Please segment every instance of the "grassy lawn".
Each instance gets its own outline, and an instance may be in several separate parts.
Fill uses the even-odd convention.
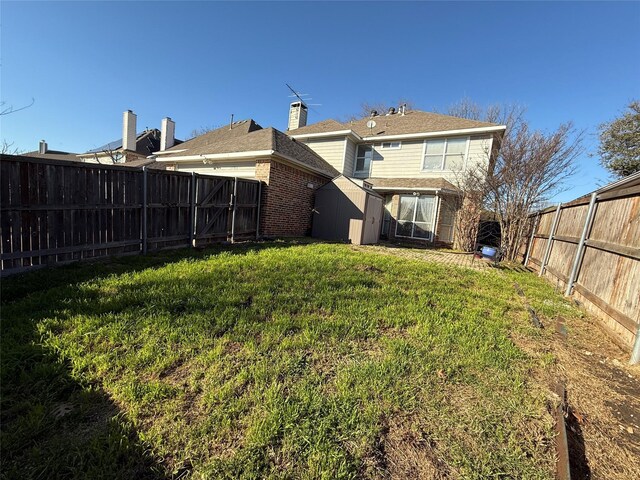
[[[551,332],[532,328],[521,297],[515,294],[514,281],[520,285],[543,320],[559,315],[579,315],[547,284],[529,273],[497,270],[482,272],[357,251],[346,245],[274,243],[195,252],[177,252],[48,270],[2,281],[2,474],[4,478],[377,478],[553,478],[553,432],[546,391],[530,379],[546,366],[544,358],[532,359],[517,347],[515,338],[534,340]]]

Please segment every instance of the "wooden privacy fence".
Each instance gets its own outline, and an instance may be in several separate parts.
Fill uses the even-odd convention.
[[[640,322],[640,173],[624,180],[603,188],[588,196],[538,212],[530,217],[533,226],[524,251],[524,263],[532,266],[542,275],[553,278],[563,288],[565,295],[577,298],[587,309],[601,318],[606,326],[628,345],[633,345]]]
[[[171,247],[198,246],[214,242],[258,236],[261,185],[259,181],[161,170],[2,155],[0,163],[0,256],[2,275],[14,273],[42,266],[118,254],[134,254]]]

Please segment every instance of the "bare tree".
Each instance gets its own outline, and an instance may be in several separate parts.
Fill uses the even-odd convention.
[[[583,132],[576,132],[571,123],[562,124],[555,132],[547,133],[531,130],[524,116],[525,108],[519,105],[494,105],[482,107],[468,99],[464,99],[450,107],[447,114],[455,116],[505,125],[506,129],[503,135],[494,136],[492,152],[487,151],[490,162],[487,170],[479,169],[463,172],[456,185],[462,194],[457,202],[459,208],[456,221],[457,247],[467,251],[477,237],[476,219],[480,218],[479,206],[483,206],[493,213],[500,226],[501,236],[500,244],[503,256],[506,260],[515,260],[520,240],[526,228],[529,213],[555,194],[563,190],[567,179],[576,172],[575,160],[582,152]]]
[[[488,173],[482,167],[478,166],[467,170],[455,172],[455,178],[452,182],[457,190],[457,194],[449,196],[442,203],[442,208],[453,220],[453,232],[454,248],[467,252],[474,251],[477,241],[485,191],[484,179]]]
[[[119,150],[115,149],[116,150],[106,147],[100,152],[100,156],[98,152],[94,152],[93,156],[96,163],[101,164],[105,163],[108,164],[113,164],[120,163],[124,157],[123,153]],[[101,158],[105,158],[106,157],[111,161],[103,162],[101,160]]]
[[[30,103],[21,107],[16,108],[12,105],[7,104],[6,101],[4,101],[0,102],[0,116],[8,115],[26,109],[30,107],[35,103],[35,99],[33,97]]]
[[[528,216],[537,206],[565,188],[567,179],[575,173],[576,169],[575,161],[582,152],[583,132],[576,132],[571,122],[560,125],[557,130],[550,133],[532,130],[525,120],[521,122],[507,131],[501,140],[500,150],[493,170],[487,177],[485,183],[485,204],[496,213],[501,228],[501,248],[504,258],[508,260],[516,260],[520,240],[527,225]]]
[[[14,142],[8,142],[7,140],[3,139],[1,144],[0,145],[0,154],[18,155],[22,152],[16,147],[14,147]]]

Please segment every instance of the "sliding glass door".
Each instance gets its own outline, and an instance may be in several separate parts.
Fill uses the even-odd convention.
[[[432,240],[435,215],[435,196],[431,195],[423,195],[419,196],[409,195],[401,195],[396,229],[396,236]]]

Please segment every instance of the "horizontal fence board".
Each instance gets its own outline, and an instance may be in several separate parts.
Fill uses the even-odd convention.
[[[612,307],[596,295],[578,283],[575,286],[576,290],[582,295],[608,315],[614,318],[619,323],[632,333],[636,331],[638,324],[630,318]]]
[[[584,243],[589,247],[590,247],[607,252],[625,256],[638,260],[640,260],[640,248],[623,246],[599,241],[595,240],[588,240]]]

